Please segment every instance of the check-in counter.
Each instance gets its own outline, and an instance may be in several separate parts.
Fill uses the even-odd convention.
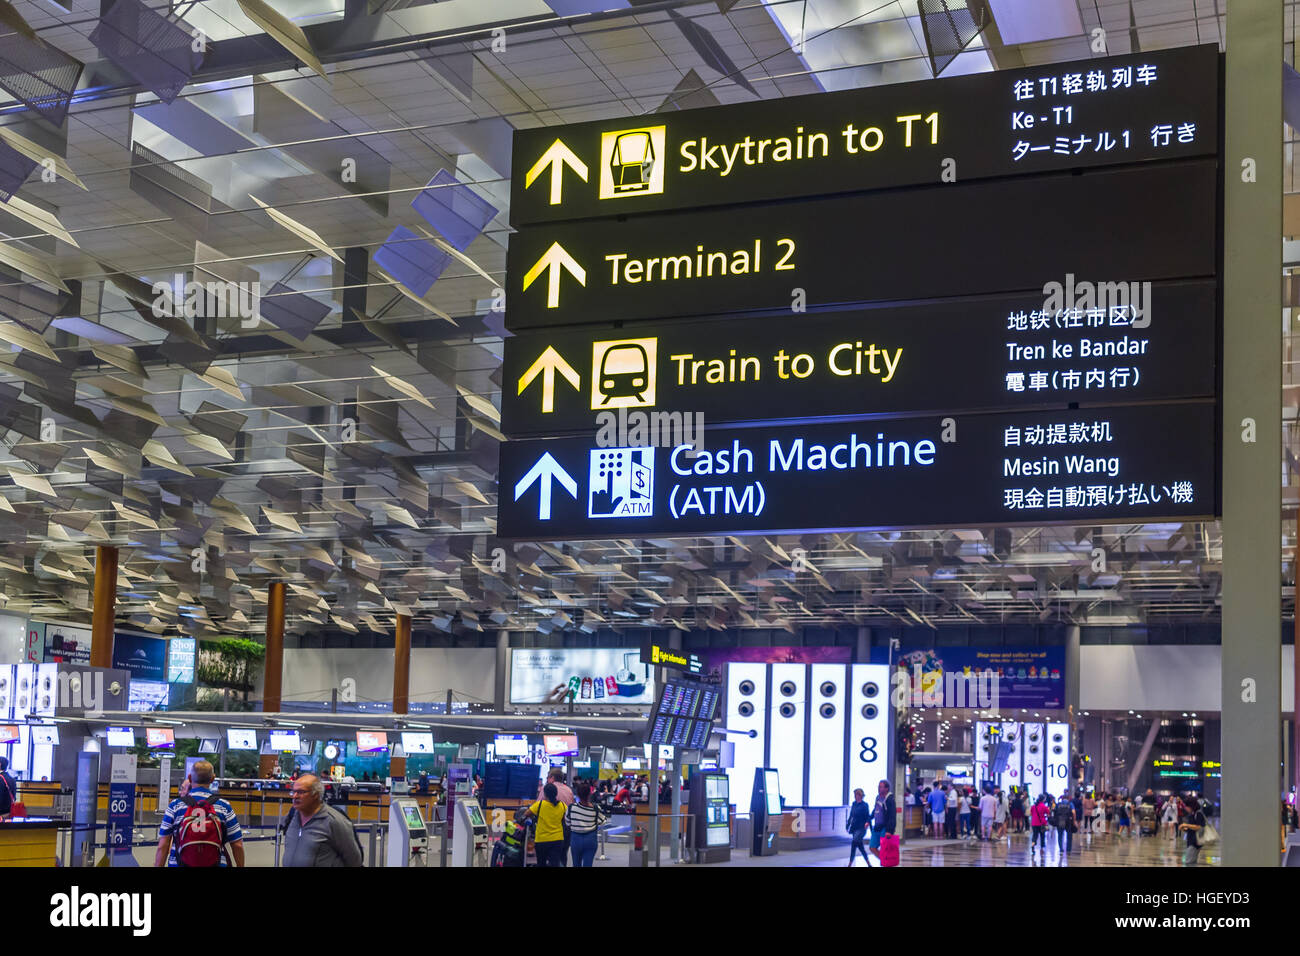
[[[0,867],[56,867],[58,829],[59,821],[43,817],[23,817],[0,822]]]

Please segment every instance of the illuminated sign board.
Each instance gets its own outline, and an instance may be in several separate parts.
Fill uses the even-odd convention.
[[[635,445],[637,421],[663,428],[698,410],[706,416],[705,427],[720,423],[842,415],[867,408],[876,413],[1031,407],[1064,402],[1124,402],[1214,395],[1216,384],[1216,289],[1213,280],[1149,285],[1150,302],[1047,310],[1041,293],[812,314],[793,322],[789,316],[638,326],[635,333],[614,329],[529,333],[505,339],[503,404],[502,430],[512,437],[609,427]],[[1097,289],[1081,282],[1062,296],[1075,303],[1081,288],[1095,302]]]
[[[499,535],[510,538],[566,539],[978,525],[1171,519],[1214,515],[1217,502],[1215,406],[1209,402],[1053,412],[948,416],[710,430],[703,450],[693,456],[689,447],[604,448],[589,437],[508,442],[501,445]]]
[[[703,667],[703,661],[695,654],[671,648],[664,647],[654,642],[649,642],[642,645],[641,656],[642,663],[667,667],[694,674],[699,673]]]
[[[858,195],[752,207],[740,214],[728,209],[527,227],[512,235],[507,256],[508,307],[505,322],[511,330],[565,324],[770,310],[783,312],[793,324],[804,318],[791,312],[860,302],[965,295],[1040,288],[1071,273],[1081,278],[1135,281],[1214,275],[1219,171],[1212,160],[964,184],[957,192],[937,188]]]
[[[918,184],[967,181],[988,177],[1211,154],[1217,149],[1217,48],[1203,46],[788,98],[563,126],[516,131],[514,139],[511,222],[515,225],[814,196]]]

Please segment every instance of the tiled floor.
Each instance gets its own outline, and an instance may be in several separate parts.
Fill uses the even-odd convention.
[[[1057,850],[1053,831],[1050,835],[1046,853],[1031,853],[1028,835],[1011,834],[1007,839],[994,842],[937,840],[914,837],[903,844],[901,866],[951,867],[1040,866],[1126,867],[1180,866],[1185,843],[1161,837],[1117,838],[1075,834],[1075,848],[1063,861]],[[775,856],[754,858],[742,851],[734,851],[731,862],[715,866],[809,866],[830,867],[847,865],[849,848],[847,837],[844,846],[784,853]],[[625,847],[610,847],[611,860],[596,865],[626,866]],[[1219,860],[1217,847],[1202,849],[1199,866],[1218,866]],[[854,865],[863,869],[864,864],[859,856]]]

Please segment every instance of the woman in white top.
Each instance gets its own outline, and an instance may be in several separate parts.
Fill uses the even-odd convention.
[[[970,838],[973,836],[971,828],[971,802],[968,793],[965,789],[961,789],[959,795],[959,801],[958,808],[959,812],[960,836],[963,838]]]
[[[1177,833],[1176,829],[1178,822],[1178,805],[1179,799],[1176,795],[1172,795],[1166,800],[1161,814],[1161,818],[1163,835],[1170,838],[1176,838]]]

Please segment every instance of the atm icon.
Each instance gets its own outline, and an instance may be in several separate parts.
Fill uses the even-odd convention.
[[[664,193],[666,125],[613,131],[602,133],[599,196],[601,200]]]

